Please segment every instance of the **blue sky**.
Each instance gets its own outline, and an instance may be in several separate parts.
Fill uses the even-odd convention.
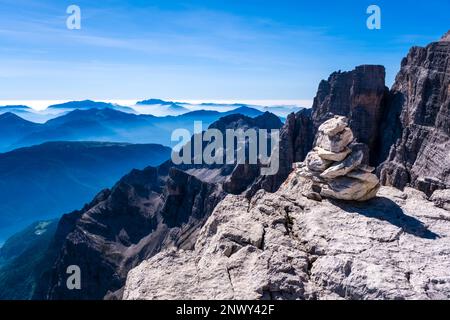
[[[320,80],[337,70],[349,70],[360,64],[384,64],[388,71],[388,85],[392,83],[402,59],[412,45],[424,45],[437,39],[449,29],[450,0],[411,1],[345,0],[338,1],[206,0],[179,1],[174,0],[141,1],[21,0],[0,0],[0,100],[77,99],[134,99],[154,97],[181,99],[195,99],[262,100],[313,99]],[[382,29],[374,31],[366,29],[366,9],[371,4],[380,5],[382,12]],[[82,14],[82,30],[68,30],[66,26],[66,8],[73,3],[81,7]]]

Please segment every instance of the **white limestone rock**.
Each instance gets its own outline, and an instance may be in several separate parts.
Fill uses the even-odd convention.
[[[332,179],[346,175],[356,168],[361,165],[365,154],[361,151],[356,152],[352,153],[344,160],[336,163],[330,167],[321,174],[321,177],[327,179]]]
[[[307,156],[305,161],[307,168],[311,171],[320,173],[324,171],[328,168],[330,167],[333,162],[322,158],[315,152],[310,152]]]
[[[344,160],[351,152],[351,149],[347,147],[342,152],[338,153],[331,152],[319,147],[314,148],[314,149],[321,158],[325,160],[337,162]]]
[[[370,173],[375,171],[376,168],[366,165],[360,165],[358,168],[358,169],[363,171],[366,172]]]
[[[346,128],[341,132],[334,136],[330,136],[320,131],[317,136],[316,146],[331,152],[335,153],[339,153],[343,152],[350,143],[354,140],[354,136],[352,131],[350,128]]]
[[[439,40],[442,42],[450,42],[450,31],[449,31]]]
[[[445,189],[447,190],[436,190],[433,194],[430,199],[434,202],[437,207],[450,211],[450,189]]]
[[[406,188],[404,192],[388,187],[382,187],[377,198],[365,203],[312,201],[301,195],[302,179],[294,172],[276,194],[259,191],[250,202],[242,196],[227,196],[217,207],[200,232],[194,251],[179,251],[175,249],[162,252],[143,263],[129,273],[124,292],[124,299],[343,299],[365,300],[372,299],[450,299],[450,213],[433,205],[424,195]],[[226,247],[237,241],[236,249],[230,252]],[[263,228],[263,241],[259,242],[260,233],[259,228]],[[256,225],[256,229],[246,227]]]
[[[380,186],[377,178],[375,182],[361,180],[348,177],[339,177],[332,180],[326,185],[324,185],[320,193],[322,197],[330,198],[338,200],[355,201],[360,201],[360,202],[369,200],[375,197],[378,191]]]
[[[331,137],[332,137],[343,131],[348,125],[348,120],[346,117],[340,116],[336,116],[331,119],[330,119],[319,126],[318,131],[327,135]]]

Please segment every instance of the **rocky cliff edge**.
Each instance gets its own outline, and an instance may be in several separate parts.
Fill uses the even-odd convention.
[[[317,202],[302,196],[303,189],[307,184],[296,169],[276,193],[270,193],[260,190],[250,201],[242,196],[229,195],[216,208],[201,231],[193,251],[167,250],[142,263],[128,274],[124,295],[124,299],[446,299],[450,298],[450,212],[435,206],[422,192],[409,188],[402,191],[389,187],[382,187],[376,199],[363,203],[328,200]]]

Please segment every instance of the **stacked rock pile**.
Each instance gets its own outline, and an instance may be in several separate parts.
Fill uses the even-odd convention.
[[[365,155],[361,148],[354,148],[355,140],[353,133],[348,124],[348,119],[340,116],[336,116],[325,122],[319,127],[315,147],[307,156],[305,162],[296,164],[297,174],[311,182],[308,189],[304,193],[305,196],[315,200],[321,200],[322,197],[342,200],[365,201],[375,198],[380,186],[377,176],[371,173],[376,169],[364,164]]]

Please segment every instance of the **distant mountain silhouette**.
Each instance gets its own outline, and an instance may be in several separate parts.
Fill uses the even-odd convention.
[[[29,107],[24,105],[8,105],[6,106],[0,106],[0,113],[3,113],[15,111],[20,112],[33,110]]]
[[[135,104],[140,105],[170,105],[175,104],[174,102],[170,101],[166,101],[159,99],[150,99],[146,100],[140,101]]]
[[[8,113],[12,113],[21,117],[25,117],[30,116],[34,113],[34,110],[31,108],[27,106],[23,105],[9,105],[5,106],[0,106],[0,115],[3,114]]]
[[[49,113],[45,111],[37,111],[30,107],[23,105],[9,105],[5,106],[0,106],[0,115],[7,113],[12,113],[19,116],[24,119],[33,122],[37,122],[42,123],[56,116],[64,111],[58,112]]]
[[[239,114],[246,115],[244,116],[251,117],[256,117],[261,115],[265,112],[260,111],[256,109],[245,106],[243,106],[231,111],[225,112],[224,115]]]
[[[102,102],[98,102],[90,100],[84,100],[82,101],[72,101],[60,104],[52,105],[47,108],[47,110],[71,110],[69,111],[75,110],[104,109],[112,109],[124,112],[134,113],[134,110],[131,108],[123,106],[120,106],[116,104]]]
[[[80,110],[78,109],[67,114],[54,119],[49,120],[46,124],[51,127],[55,127],[59,125],[74,122],[90,122],[94,121],[111,123],[115,125],[143,125],[147,124],[149,119],[152,119],[156,117],[145,115],[138,115],[134,114],[126,113],[112,109],[105,108],[103,109],[94,109]]]
[[[25,120],[13,113],[9,112],[0,115],[0,151],[7,148],[18,140],[22,137],[27,135],[39,129],[42,125]]]
[[[139,145],[93,142],[52,142],[32,147],[19,149],[8,153],[0,154],[0,240],[13,231],[33,221],[41,219],[47,219],[79,207],[90,200],[98,191],[111,186],[122,176],[133,169],[142,169],[150,165],[157,165],[170,158],[171,149],[159,145],[149,144]]]
[[[177,115],[190,112],[188,111],[190,110],[186,108],[175,102],[170,101],[166,101],[159,99],[148,99],[150,100],[145,100],[137,102],[136,105],[140,107],[136,109],[143,110],[142,107],[148,107],[148,110],[144,110],[148,113],[159,114],[173,114]]]
[[[199,105],[204,106],[218,106],[216,107],[223,106],[227,106],[242,107],[246,107],[249,105],[245,104],[235,103],[231,104],[221,103],[215,103],[205,102],[207,103],[202,103]]]

